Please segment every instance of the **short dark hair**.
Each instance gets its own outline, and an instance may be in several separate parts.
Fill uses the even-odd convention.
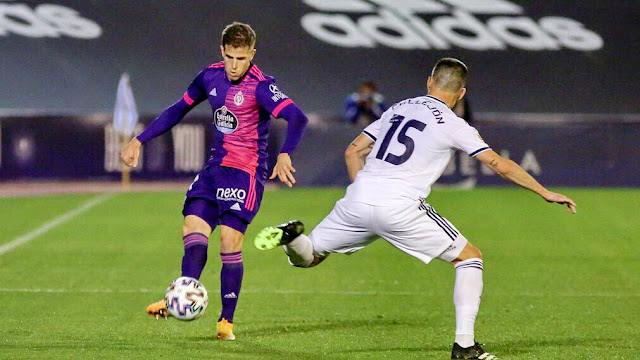
[[[468,73],[468,67],[460,60],[453,58],[441,58],[436,64],[433,69],[431,74],[433,86],[443,91],[454,93],[465,87]]]
[[[221,42],[222,46],[229,45],[236,48],[247,47],[254,50],[257,40],[256,34],[250,25],[243,23],[238,22],[234,22],[226,26],[222,33]]]

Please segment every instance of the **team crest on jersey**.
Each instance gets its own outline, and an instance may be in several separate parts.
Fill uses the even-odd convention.
[[[224,134],[228,134],[232,133],[237,129],[238,125],[238,118],[225,106],[220,107],[214,113],[214,124],[217,129]]]
[[[244,101],[244,97],[241,91],[238,91],[234,97],[234,104],[238,106],[240,106]]]

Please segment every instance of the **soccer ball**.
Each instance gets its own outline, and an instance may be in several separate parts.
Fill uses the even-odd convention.
[[[193,320],[203,315],[208,304],[208,294],[201,282],[194,278],[188,277],[180,277],[172,282],[165,292],[165,300],[167,311],[170,315],[179,320],[186,321]]]

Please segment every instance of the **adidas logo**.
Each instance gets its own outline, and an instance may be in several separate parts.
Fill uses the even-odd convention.
[[[216,88],[213,88],[213,89],[209,94],[213,96],[217,96],[217,92]]]
[[[229,208],[232,210],[241,211],[241,207],[240,207],[239,203],[236,202],[236,203]]]
[[[64,36],[80,39],[95,39],[101,37],[103,31],[100,25],[91,19],[80,16],[80,12],[74,9],[60,5],[52,5],[56,8],[44,8],[50,5],[39,5],[32,9],[33,5],[24,3],[10,3],[3,0],[0,4],[0,36],[5,36],[12,33],[14,34],[32,38],[58,38]]]
[[[302,0],[305,4],[317,11],[303,15],[300,21],[303,28],[316,39],[337,46],[351,48],[357,47],[373,49],[380,45],[403,50],[417,50],[424,49],[447,50],[455,47],[478,51],[504,50],[510,47],[527,51],[560,50],[564,48],[580,51],[592,51],[601,49],[604,45],[602,37],[576,20],[551,14],[537,19],[527,16],[523,7],[512,1],[503,0]]]
[[[236,296],[235,292],[230,292],[232,293],[226,294],[225,293],[224,298],[228,299],[237,298],[237,294]]]

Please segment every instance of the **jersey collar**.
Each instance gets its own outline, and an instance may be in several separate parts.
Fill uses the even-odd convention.
[[[437,101],[445,105],[448,105],[445,102],[440,99],[436,97],[431,95],[428,95],[426,96]]]

